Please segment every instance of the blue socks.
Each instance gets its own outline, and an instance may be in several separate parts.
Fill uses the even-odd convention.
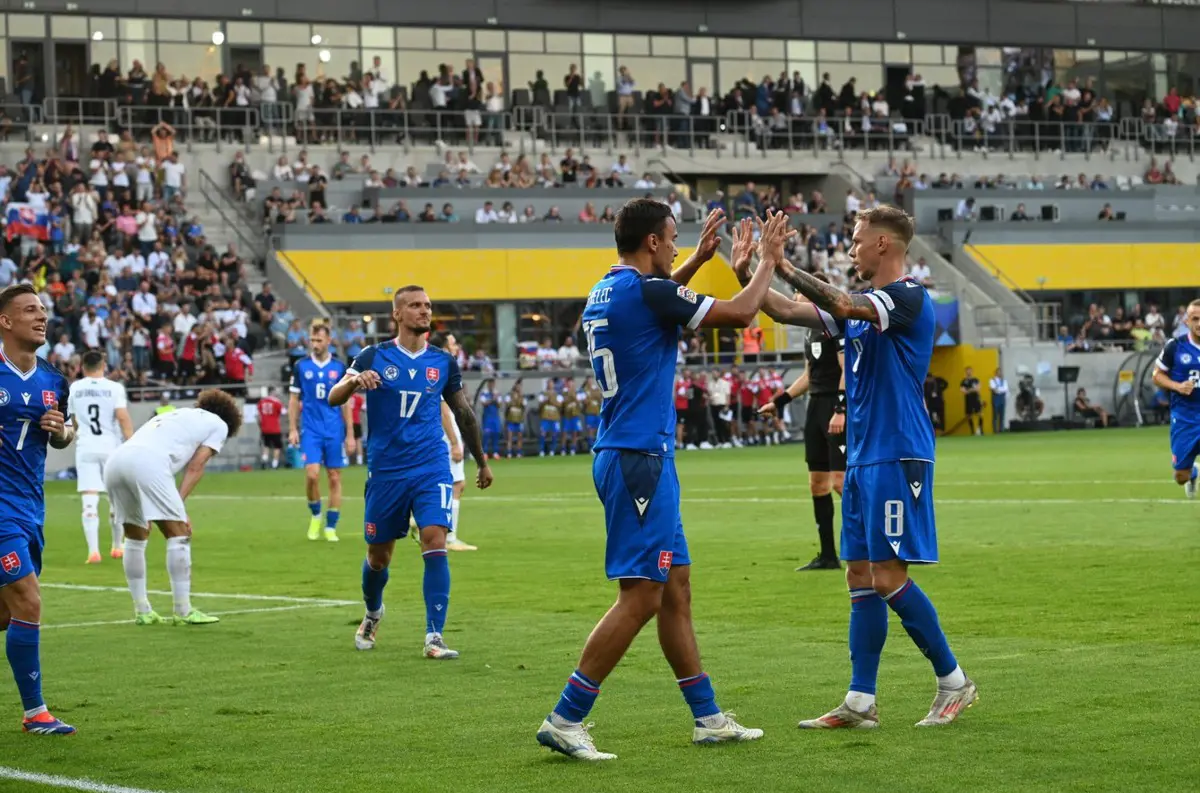
[[[382,609],[382,599],[383,591],[389,579],[389,568],[386,567],[377,571],[371,568],[368,561],[364,558],[362,570],[362,592],[367,611],[375,615]]]
[[[883,598],[889,607],[899,615],[903,626],[922,653],[931,661],[936,675],[940,678],[949,675],[957,669],[958,665],[940,625],[935,608],[929,599],[913,580],[909,579],[901,588]]]
[[[849,691],[873,695],[876,693],[876,685],[881,654],[886,640],[888,629],[888,613],[887,604],[872,588],[850,589],[851,609],[849,625],[849,645],[852,668],[852,675]]]
[[[318,500],[308,502],[308,506],[313,517],[319,517],[321,513],[321,502],[318,498]]]
[[[13,618],[9,623],[6,640],[6,652],[27,718],[44,710],[45,706],[42,695],[39,651],[40,627],[38,623],[27,622]]]
[[[340,510],[331,508],[326,514],[326,528],[331,529],[336,529],[340,515]],[[319,513],[319,502],[318,504],[318,515]]]
[[[427,633],[441,634],[446,621],[450,588],[450,573],[446,549],[438,549],[424,552],[423,557],[425,568],[423,580],[423,593],[426,607]]]
[[[600,692],[600,683],[592,680],[583,675],[580,671],[575,670],[568,680],[558,702],[552,712],[567,722],[582,722],[587,718]]]
[[[698,720],[708,716],[716,715],[721,712],[715,702],[715,693],[709,676],[705,673],[682,679],[677,681],[684,698],[691,710],[694,718]]]

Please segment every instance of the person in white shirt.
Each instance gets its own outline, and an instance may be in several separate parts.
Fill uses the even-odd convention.
[[[915,280],[928,287],[932,279],[931,269],[925,262],[923,258],[911,266],[909,274]]]
[[[89,166],[91,174],[90,179],[90,184],[100,192],[106,191],[109,186],[109,173],[107,164],[105,160],[98,158],[93,158],[90,162]]]
[[[846,201],[846,215],[851,216],[855,215],[861,210],[861,202],[857,195],[851,190],[847,192]]]
[[[161,242],[156,241],[154,249],[149,254],[146,258],[146,267],[157,277],[164,277],[171,269],[170,255],[162,248]]]
[[[153,293],[149,291],[149,283],[146,281],[142,281],[138,291],[134,293],[131,302],[131,308],[134,314],[143,319],[143,321],[149,323],[157,312],[158,306],[157,298]]]
[[[76,426],[75,462],[77,473],[77,489],[82,501],[82,525],[88,550],[87,564],[101,563],[99,543],[99,494],[105,493],[104,472],[109,456],[123,442],[133,435],[133,425],[128,411],[126,392],[122,385],[105,378],[104,354],[97,350],[91,350],[84,354],[82,361],[83,377],[70,385],[69,400]],[[123,528],[109,507],[111,533],[110,558],[122,558]]]
[[[73,209],[72,225],[74,233],[73,238],[85,245],[90,239],[92,229],[98,209],[98,203],[96,194],[91,187],[83,184],[77,184],[70,196],[70,202]]]
[[[166,558],[174,605],[174,625],[201,625],[219,622],[218,618],[206,615],[191,607],[191,525],[184,503],[201,479],[209,461],[242,426],[242,409],[232,396],[212,388],[201,392],[194,407],[156,415],[110,456],[103,476],[113,508],[124,529],[124,571],[134,603],[136,625],[151,625],[164,622],[153,610],[148,599],[145,554],[151,523],[155,523],[166,539]],[[183,471],[182,481],[176,489],[175,475]]]
[[[70,336],[67,334],[62,334],[59,341],[53,346],[53,353],[63,366],[74,355],[75,349],[75,345],[70,342]]]
[[[634,188],[640,190],[652,190],[657,186],[652,179],[650,179],[648,173],[635,182]]]
[[[476,210],[475,217],[476,224],[496,223],[500,222],[499,217],[494,208],[493,202],[487,200],[481,209]]]
[[[1002,373],[1001,369],[997,368],[989,383],[993,409],[992,424],[993,434],[999,434],[1004,433],[1006,400],[1009,392],[1009,386]]]
[[[118,192],[129,188],[131,184],[125,161],[118,160],[111,163],[111,179],[112,185]]]
[[[1157,328],[1161,330],[1164,326],[1164,318],[1160,312],[1156,304],[1151,304],[1144,318],[1144,323],[1147,329],[1153,330]]]
[[[90,350],[100,349],[104,330],[104,321],[96,313],[94,306],[89,306],[87,313],[80,318],[80,333],[85,346]]]
[[[175,196],[186,188],[186,168],[179,160],[177,152],[173,152],[168,160],[162,164],[163,176],[163,199],[169,203]]]
[[[136,160],[137,173],[136,178],[136,201],[143,203],[153,199],[154,191],[154,171],[156,167],[156,162],[153,157],[138,156]]]
[[[191,314],[190,304],[184,303],[181,307],[180,313],[176,315],[173,321],[173,329],[175,334],[181,338],[186,337],[196,325],[198,321],[197,317]]]
[[[563,345],[558,349],[556,356],[558,367],[565,369],[572,369],[576,368],[581,357],[581,354],[572,336],[567,336],[564,341]]]
[[[141,209],[136,215],[135,219],[138,226],[137,236],[142,255],[145,256],[151,253],[158,238],[157,223],[157,217],[148,201],[144,202]],[[145,265],[143,261],[143,270]]]

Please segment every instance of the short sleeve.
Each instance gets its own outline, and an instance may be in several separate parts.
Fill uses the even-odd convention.
[[[212,427],[201,445],[211,449],[216,453],[220,453],[228,436],[228,428],[224,422],[218,417],[213,414]]]
[[[839,350],[844,350],[844,343],[845,321],[837,318],[820,308],[816,308],[817,313],[821,323],[821,330],[826,338],[839,339]]]
[[[1164,346],[1160,354],[1156,360],[1156,366],[1160,371],[1168,372],[1173,368],[1175,361],[1177,346],[1177,339],[1171,338]]]
[[[876,309],[880,331],[885,333],[890,330],[903,331],[909,328],[921,314],[926,293],[924,288],[916,281],[904,279],[888,285],[882,289],[865,293]]]
[[[670,280],[658,278],[647,278],[642,281],[642,292],[644,302],[664,324],[683,326],[693,329],[698,328],[715,301],[712,297],[698,294],[687,287]]]
[[[363,349],[353,360],[346,371],[346,375],[355,376],[372,368],[376,351],[376,347],[372,345]]]
[[[123,385],[119,384],[115,384],[114,393],[114,409],[127,409],[128,406],[127,395],[126,391]]]
[[[452,357],[448,357],[447,374],[447,383],[443,390],[443,397],[454,394],[462,390],[462,378],[461,371],[456,360]]]
[[[302,393],[301,388],[301,374],[299,362],[293,367],[292,379],[289,388],[289,392],[298,395]]]
[[[66,419],[70,419],[71,415],[69,394],[70,390],[69,385],[65,377],[60,376],[58,388],[58,409]]]

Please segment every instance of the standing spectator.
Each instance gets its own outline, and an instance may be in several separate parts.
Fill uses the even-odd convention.
[[[982,406],[980,394],[980,381],[974,376],[972,367],[966,367],[964,377],[960,384],[960,390],[964,394],[965,410],[970,432],[975,435],[983,435]]]
[[[543,338],[536,351],[536,360],[538,368],[544,370],[554,369],[557,362],[557,354],[550,337]]]
[[[581,108],[581,99],[583,84],[582,76],[578,73],[578,68],[576,64],[570,64],[568,73],[564,78],[563,82],[567,98],[568,108],[571,111],[579,111]]]
[[[163,174],[163,197],[165,201],[171,202],[175,196],[183,193],[186,189],[186,168],[179,160],[178,152],[172,152],[169,158],[162,166]]]
[[[159,327],[156,339],[155,348],[154,377],[158,380],[165,382],[173,381],[175,374],[175,355],[176,345],[169,326],[165,323]]]
[[[926,375],[923,388],[925,404],[933,426],[937,431],[945,431],[945,406],[944,393],[948,386],[948,382],[930,372]]]
[[[708,382],[708,398],[711,417],[711,423],[715,431],[716,441],[721,448],[731,448],[731,423],[733,415],[730,409],[731,385],[730,379],[722,376],[719,370],[715,368],[709,373]]]
[[[571,370],[577,368],[581,355],[572,336],[567,336],[563,344],[556,353],[557,363],[560,368]]]
[[[1004,433],[1006,404],[1009,387],[1006,380],[1003,376],[1001,369],[997,368],[989,384],[990,391],[993,408],[993,420],[992,424],[993,434],[999,434]]]

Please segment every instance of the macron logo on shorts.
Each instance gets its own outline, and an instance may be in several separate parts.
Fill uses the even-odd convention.
[[[640,517],[644,515],[649,505],[649,500],[645,498],[635,498],[634,500],[636,508]]]
[[[673,552],[664,550],[659,552],[658,565],[659,572],[665,575],[668,573],[671,568],[673,559]]]
[[[16,552],[11,552],[0,558],[0,568],[2,568],[4,573],[11,574],[18,573],[21,567],[21,562],[20,558]]]

